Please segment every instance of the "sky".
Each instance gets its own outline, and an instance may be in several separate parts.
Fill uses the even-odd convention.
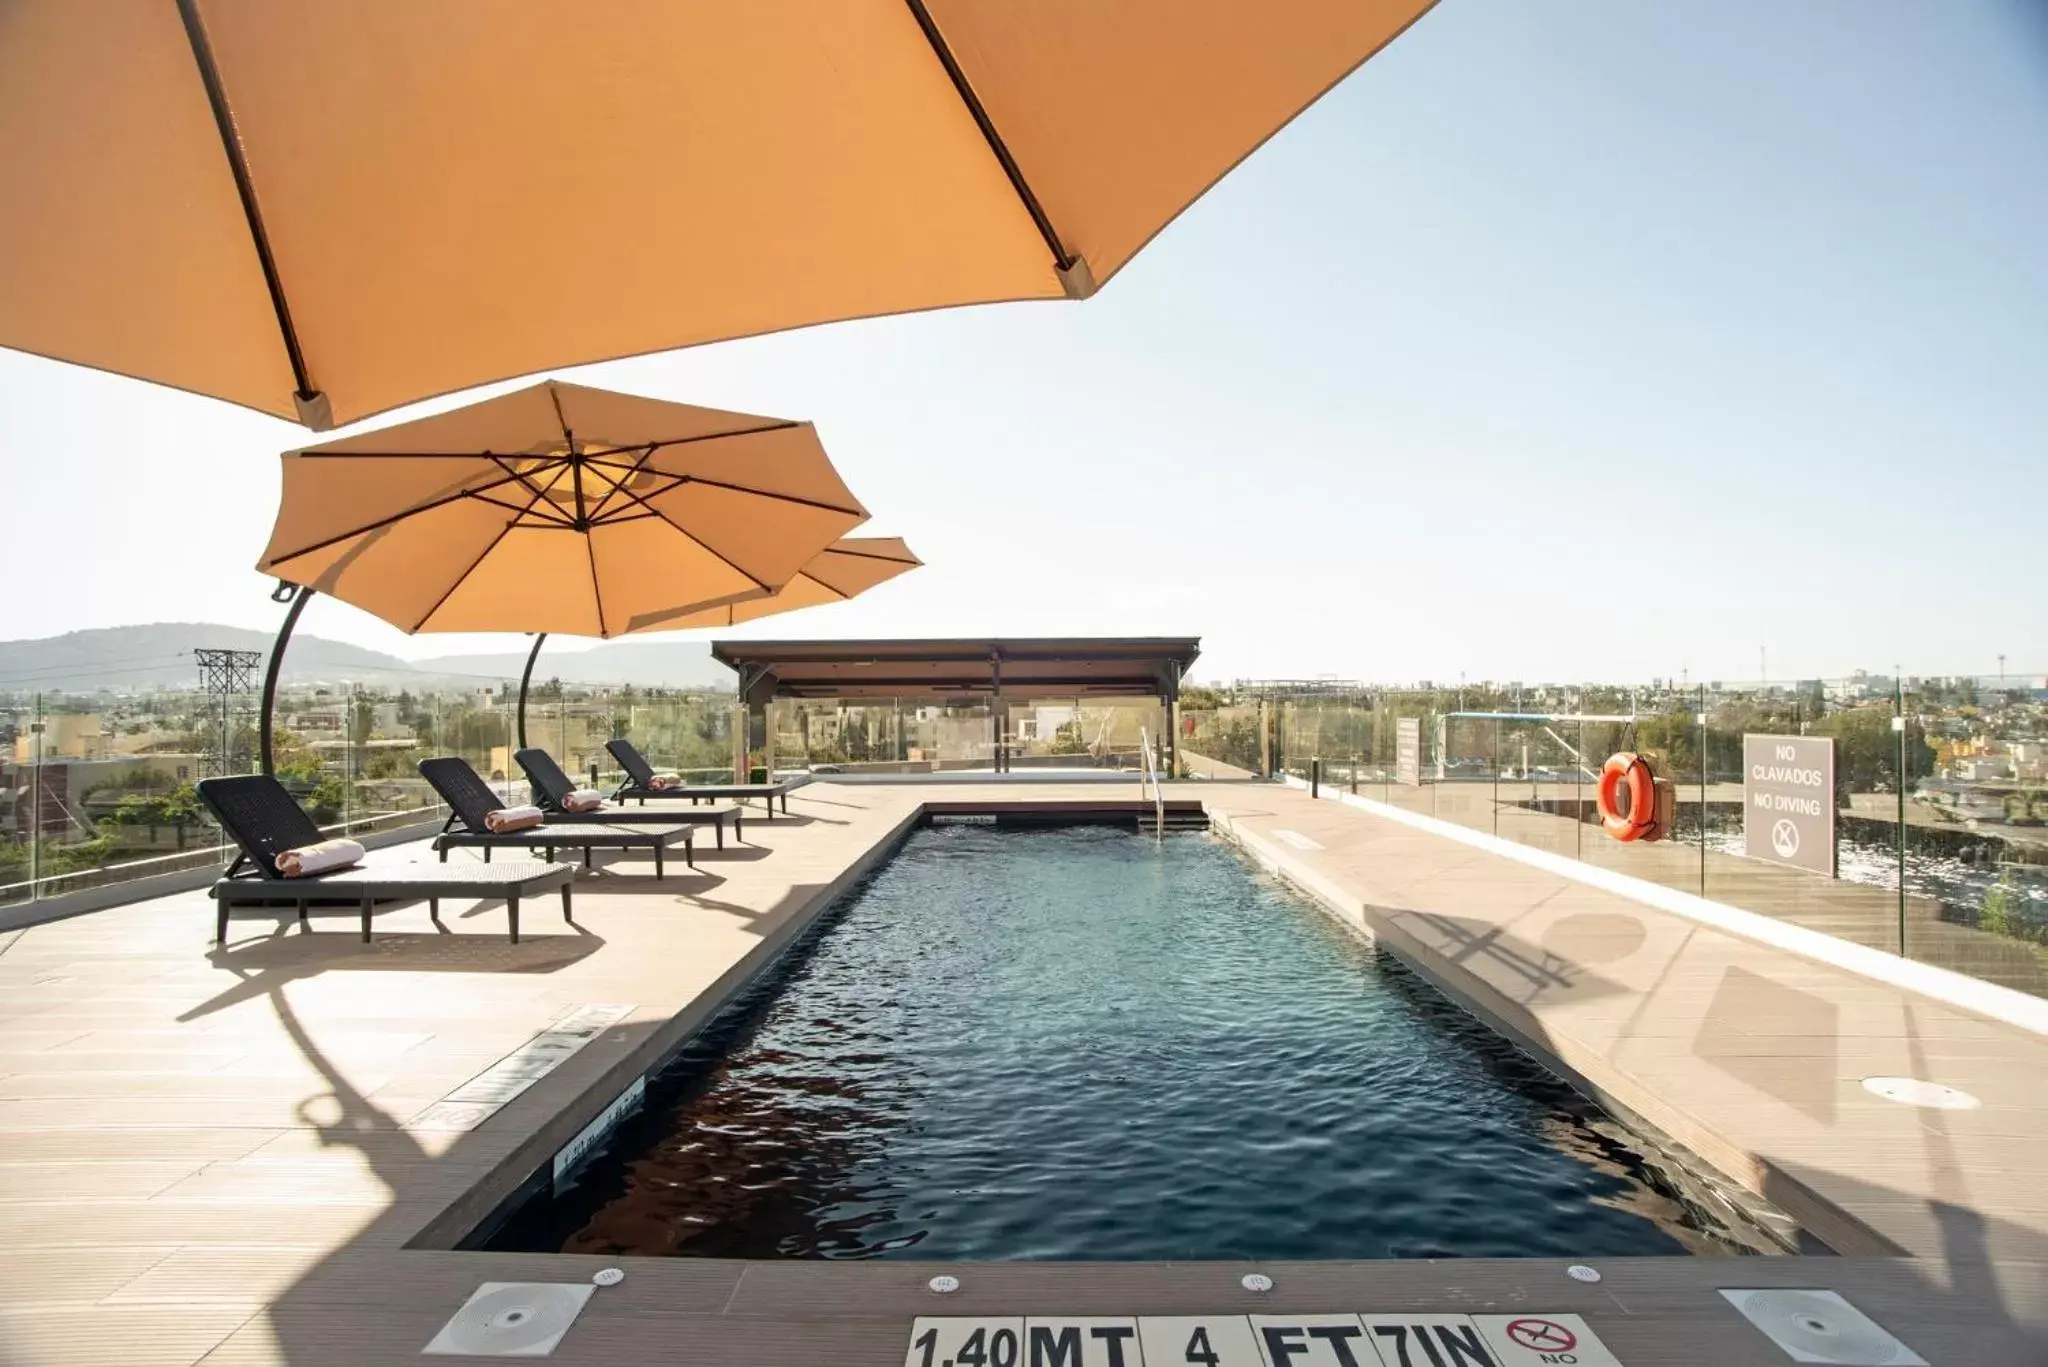
[[[703,405],[808,419],[874,517],[861,533],[905,535],[928,565],[858,600],[717,634],[787,637],[1196,634],[1205,642],[1198,677],[1420,679],[1793,678],[1902,667],[1912,673],[2048,673],[2048,7],[2035,0],[1667,0],[1447,0],[1241,166],[1089,302],[1014,304],[846,324],[556,373],[568,379]],[[0,455],[10,590],[0,597],[0,640],[136,622],[215,621],[268,629],[281,617],[254,565],[276,510],[278,452],[305,441],[301,429],[218,402],[0,350]],[[322,598],[300,630],[414,657],[515,646],[517,638],[412,636]],[[452,405],[448,400],[372,420],[376,426]]]

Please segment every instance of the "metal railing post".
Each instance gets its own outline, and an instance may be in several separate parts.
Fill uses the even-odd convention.
[[[1319,756],[1310,757],[1309,774],[1312,799],[1319,798],[1321,771],[1321,761]]]
[[[37,900],[40,892],[42,836],[44,726],[43,695],[39,690],[34,696],[34,709],[31,733],[33,738],[29,832],[30,850],[30,878],[29,901]]]

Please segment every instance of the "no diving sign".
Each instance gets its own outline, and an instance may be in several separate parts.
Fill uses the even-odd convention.
[[[1578,1315],[1550,1313],[1511,1315],[1482,1315],[1473,1317],[1500,1359],[1501,1367],[1621,1367],[1619,1362]]]
[[[1468,1316],[1448,1313],[1334,1312],[1293,1314],[1108,1317],[918,1318],[913,1326],[904,1367],[1623,1367],[1579,1316],[1560,1313]]]
[[[1744,735],[1744,853],[1748,856],[1832,875],[1835,871],[1835,793],[1833,740],[1826,738],[1798,736]]]

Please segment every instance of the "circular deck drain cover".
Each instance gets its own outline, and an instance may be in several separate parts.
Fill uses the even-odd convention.
[[[1241,1279],[1241,1284],[1245,1290],[1255,1292],[1266,1292],[1272,1290],[1274,1283],[1269,1276],[1259,1273],[1245,1274]]]
[[[1588,1265],[1580,1264],[1573,1264],[1566,1269],[1567,1275],[1574,1280],[1587,1283],[1598,1283],[1602,1278],[1602,1274],[1596,1269]]]
[[[1903,1104],[1943,1110],[1968,1110],[1977,1108],[1982,1104],[1975,1096],[1948,1086],[1920,1079],[1894,1076],[1871,1076],[1863,1079],[1862,1084],[1866,1090],[1879,1097]]]
[[[1862,1367],[1926,1367],[1925,1360],[1835,1292],[1822,1290],[1759,1289],[1721,1291],[1740,1313],[1796,1361]]]
[[[590,1284],[485,1282],[473,1294],[422,1351],[426,1354],[486,1356],[544,1356],[552,1353],[594,1292]]]
[[[961,1284],[959,1279],[955,1276],[942,1274],[931,1278],[928,1284],[930,1289],[935,1293],[946,1294],[957,1291]]]

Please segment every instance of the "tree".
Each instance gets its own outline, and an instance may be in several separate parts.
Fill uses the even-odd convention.
[[[322,778],[314,788],[303,800],[303,804],[316,824],[324,825],[332,823],[340,817],[346,801],[346,788],[338,777],[330,775]]]
[[[1837,785],[1844,792],[1899,792],[1898,764],[1899,739],[1892,729],[1892,710],[1886,705],[1871,705],[1836,712],[1815,724],[1812,733],[1831,737],[1835,740]],[[1918,720],[1909,717],[1905,731],[1906,783],[1934,773],[1936,753]]]
[[[292,731],[278,730],[273,733],[273,752],[274,770],[280,778],[297,778],[309,782],[317,780],[322,766],[319,755],[302,737]]]
[[[1074,719],[1059,725],[1049,747],[1049,752],[1058,755],[1075,755],[1087,753],[1088,748],[1079,719]]]
[[[133,794],[123,797],[113,812],[104,819],[107,823],[119,826],[147,826],[191,824],[199,820],[200,806],[194,786],[188,783],[177,786],[166,794]]]

